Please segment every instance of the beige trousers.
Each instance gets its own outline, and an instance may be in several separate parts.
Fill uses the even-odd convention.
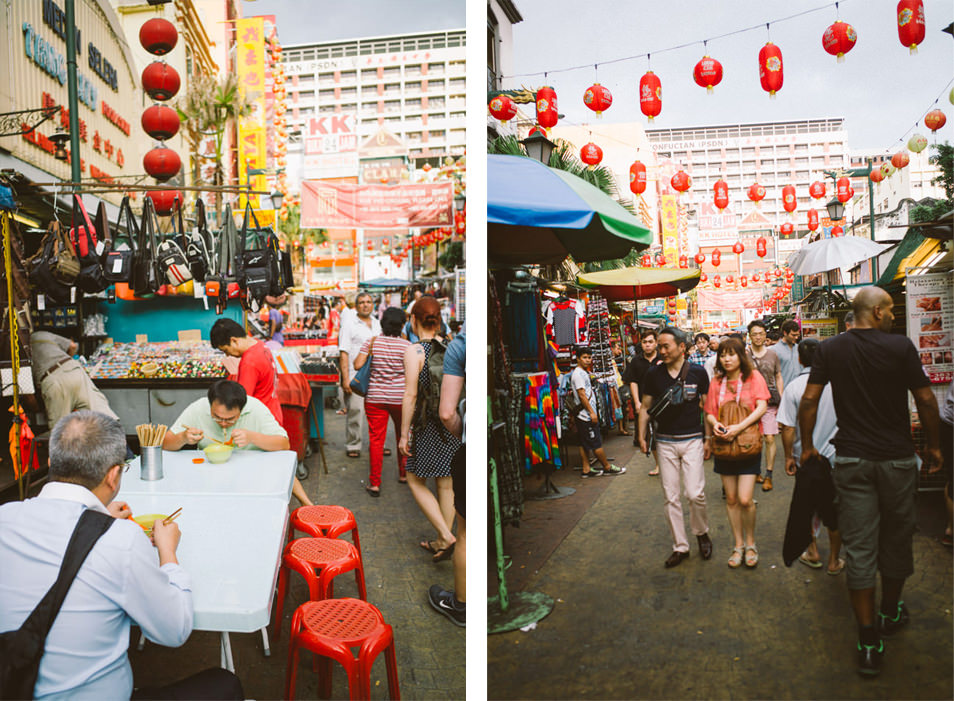
[[[708,532],[708,522],[706,508],[703,440],[699,438],[675,442],[658,440],[657,445],[657,455],[660,473],[660,479],[665,499],[665,512],[671,531],[674,551],[689,552],[689,545],[685,529],[683,509],[680,494],[680,480],[689,501],[690,527],[694,535],[698,536]]]
[[[78,362],[74,361],[65,364],[44,378],[41,384],[41,391],[46,409],[48,425],[52,428],[60,418],[76,410],[87,409],[99,412],[117,419],[119,418],[111,409],[106,398],[95,386],[83,367]]]

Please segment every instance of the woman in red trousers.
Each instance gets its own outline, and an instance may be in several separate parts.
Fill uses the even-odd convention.
[[[400,336],[406,317],[402,308],[390,307],[385,311],[381,320],[382,334],[364,343],[354,361],[355,370],[359,369],[367,362],[370,353],[371,368],[368,393],[365,399],[365,409],[369,430],[370,476],[366,491],[373,497],[379,497],[383,462],[383,456],[391,453],[384,448],[387,431],[388,417],[393,422],[396,434],[400,433],[402,416],[402,401],[405,387],[404,354],[411,343]],[[406,482],[405,466],[406,458],[398,452],[399,482]]]

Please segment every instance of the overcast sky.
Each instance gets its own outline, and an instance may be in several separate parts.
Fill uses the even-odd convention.
[[[639,122],[655,128],[845,116],[850,148],[894,152],[940,95],[938,106],[949,119],[937,136],[942,140],[954,141],[954,107],[948,97],[954,69],[954,37],[941,31],[954,20],[954,4],[949,0],[924,0],[927,34],[916,55],[911,55],[898,39],[895,0],[841,0],[839,17],[857,30],[857,42],[842,64],[822,49],[822,32],[836,20],[835,2],[787,0],[735,0],[719,2],[680,2],[596,0],[515,0],[524,21],[514,26],[514,71],[516,75],[549,71],[546,82],[557,90],[560,111],[571,124],[593,123],[596,137],[599,123],[582,101],[583,91],[597,79],[593,64],[640,55],[635,59],[598,67],[598,80],[612,91],[614,101],[601,122]],[[764,24],[771,21],[770,39],[783,50],[784,85],[774,101],[759,86],[758,52],[768,39]],[[639,78],[648,69],[645,53],[652,52],[651,67],[662,81],[662,112],[650,126],[640,111],[637,96]],[[702,40],[759,25],[757,29],[708,42],[707,53],[723,64],[724,78],[711,95],[694,83],[691,70],[704,53]],[[515,84],[536,88],[545,83],[543,74],[515,78]],[[777,24],[773,21],[817,8],[824,8]],[[934,140],[923,124],[917,130]],[[587,67],[567,72],[557,70],[576,66]],[[656,52],[694,42],[686,48]]]
[[[275,15],[279,31],[279,41],[284,45],[429,31],[464,28],[465,0],[242,0],[243,16]]]

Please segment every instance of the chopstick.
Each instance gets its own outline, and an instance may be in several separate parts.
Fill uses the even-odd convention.
[[[180,514],[183,508],[181,507],[178,509],[163,520],[163,525],[167,525],[176,519]]]
[[[167,431],[167,426],[163,425],[142,424],[135,427],[138,435],[141,447],[159,447],[161,446]]]

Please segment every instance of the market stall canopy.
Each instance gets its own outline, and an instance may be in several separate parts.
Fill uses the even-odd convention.
[[[388,278],[374,278],[374,279],[363,281],[359,283],[359,287],[397,288],[400,287],[405,287],[412,284],[412,282],[408,280]]]
[[[572,174],[547,167],[532,159],[520,156],[488,155],[488,259],[493,264],[557,264],[569,255],[582,262],[616,259],[627,255],[632,248],[644,249],[652,243],[652,235],[635,216],[599,189]]]
[[[600,292],[607,300],[616,302],[637,299],[648,299],[673,296],[681,292],[689,291],[698,285],[701,273],[700,269],[679,269],[629,267],[625,268],[582,274],[577,276],[578,283],[585,287],[598,287]]]
[[[874,242],[867,238],[855,236],[839,236],[818,241],[805,245],[789,258],[788,265],[796,275],[810,275],[837,269],[847,270],[862,262],[882,253],[889,246]]]

